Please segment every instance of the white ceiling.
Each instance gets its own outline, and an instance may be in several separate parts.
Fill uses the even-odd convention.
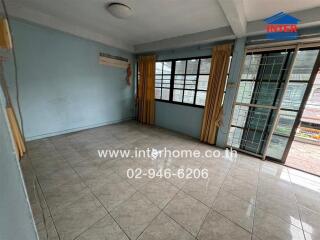
[[[242,0],[244,5],[245,14],[247,19],[247,21],[251,21],[263,19],[281,11],[286,12],[294,12],[314,8],[320,6],[320,0]],[[229,0],[224,0],[227,1]],[[319,14],[320,16],[320,11]]]
[[[262,19],[280,11],[285,11],[290,12],[303,10],[316,7],[320,7],[320,0],[209,0],[6,0],[8,6],[9,14],[34,22],[111,45],[117,47],[133,51],[136,45],[143,46],[143,44],[176,38],[181,36],[204,32],[215,29],[232,27],[233,34],[237,36],[246,35],[246,29],[247,22]],[[130,6],[134,12],[132,16],[126,20],[114,18],[105,8],[106,4],[115,1],[124,3]]]
[[[106,3],[113,1],[108,0],[15,0],[12,1],[24,7],[65,21],[74,25],[78,25],[103,34],[109,35],[117,39],[122,39],[129,44],[134,45],[187,34],[204,31],[217,27],[227,26],[228,22],[225,17],[218,3],[214,0],[144,0],[132,0],[120,1],[128,4],[132,8],[134,12],[133,16],[126,20],[118,19],[112,16],[105,8]],[[13,13],[14,9],[10,12]]]

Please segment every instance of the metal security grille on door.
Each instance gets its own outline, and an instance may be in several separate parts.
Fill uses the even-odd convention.
[[[280,103],[280,98],[285,86],[286,77],[290,60],[292,55],[292,50],[286,51],[278,51],[258,53],[248,53],[246,56],[239,86],[237,97],[235,102],[232,120],[228,138],[228,145],[257,155],[262,156],[266,142],[271,131],[273,119],[275,118],[275,111],[278,107]]]

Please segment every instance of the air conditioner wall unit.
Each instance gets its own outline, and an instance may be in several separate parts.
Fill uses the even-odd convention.
[[[104,53],[100,53],[99,60],[99,64],[106,65],[108,66],[120,68],[127,69],[129,65],[129,60],[125,58]]]

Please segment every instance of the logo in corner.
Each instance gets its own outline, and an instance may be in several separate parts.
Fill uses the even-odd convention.
[[[283,12],[280,12],[268,18],[264,19],[265,24],[266,22],[267,39],[272,40],[293,40],[298,38],[297,24],[301,21],[300,20],[288,14]]]

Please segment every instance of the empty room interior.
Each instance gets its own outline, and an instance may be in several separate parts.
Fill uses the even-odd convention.
[[[54,0],[1,0],[0,11],[0,240],[320,240],[320,0]]]

